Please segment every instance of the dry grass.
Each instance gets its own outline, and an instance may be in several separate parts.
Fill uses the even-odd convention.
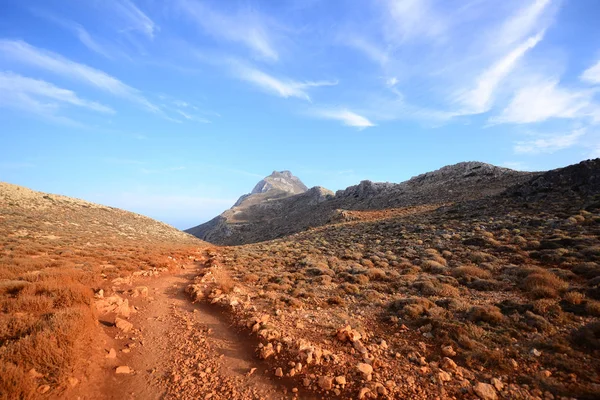
[[[23,188],[16,189],[0,183],[0,371],[0,399],[28,398],[38,385],[48,384],[54,387],[61,386],[83,358],[83,352],[97,335],[98,327],[93,305],[93,289],[101,288],[115,278],[128,275],[135,271],[154,268],[177,268],[180,260],[195,252],[194,246],[202,243],[165,225],[131,213],[58,196],[38,194]],[[33,380],[27,373],[33,368],[44,377]]]

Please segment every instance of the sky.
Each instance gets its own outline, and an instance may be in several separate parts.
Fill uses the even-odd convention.
[[[460,161],[480,161],[520,170],[549,170],[600,156],[600,2],[593,0],[246,0],[242,1],[176,0],[0,0],[0,180],[42,191],[76,197],[144,214],[185,230],[223,212],[272,170],[290,170],[308,186],[322,186],[335,191],[365,180],[395,182]]]

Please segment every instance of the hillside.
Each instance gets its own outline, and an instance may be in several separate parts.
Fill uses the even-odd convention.
[[[351,211],[352,220],[330,224],[268,242],[209,250],[209,263],[190,289],[198,300],[220,305],[232,323],[257,339],[256,353],[270,365],[269,373],[294,382],[325,397],[355,398],[468,399],[598,399],[600,388],[600,158],[533,176],[507,191],[481,199],[469,200],[436,209],[418,206],[377,211]]]
[[[315,187],[304,193],[293,195],[288,191],[285,196],[275,196],[281,192],[276,191],[266,199],[251,195],[242,196],[243,201],[209,222],[187,230],[187,232],[212,243],[223,245],[236,245],[270,240],[342,219],[346,210],[374,210],[421,205],[442,204],[476,199],[500,193],[509,187],[526,181],[537,175],[533,173],[521,172],[477,162],[466,162],[444,167],[435,171],[420,175],[402,183],[374,183],[366,180],[357,185],[338,191],[335,195],[326,189]]]
[[[187,258],[207,246],[204,242],[165,224],[137,214],[64,196],[42,193],[7,183],[0,184],[0,399],[28,398],[38,390],[38,394],[51,389],[50,396],[55,397],[67,390],[72,382],[84,379],[85,363],[91,355],[89,349],[100,335],[93,298],[94,291],[104,290],[107,294],[112,292],[111,286],[118,278],[125,278],[131,275],[156,275],[169,270],[177,270]]]

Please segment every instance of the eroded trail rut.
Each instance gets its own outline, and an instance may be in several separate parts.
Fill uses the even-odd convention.
[[[106,334],[100,378],[90,382],[84,392],[76,393],[76,398],[131,399],[280,399],[293,398],[292,394],[266,375],[266,366],[254,357],[253,346],[250,337],[233,329],[219,311],[206,304],[193,304],[184,291],[198,272],[200,266],[189,266],[180,273],[162,275],[158,277],[136,280],[134,286],[146,286],[149,294],[145,297],[128,298],[129,302],[139,310],[128,318],[134,328],[126,334],[111,324],[111,316],[100,316]],[[118,366],[125,366],[131,368],[131,373],[116,373]],[[106,357],[112,347],[115,351],[116,358]],[[120,287],[123,297],[130,287]]]

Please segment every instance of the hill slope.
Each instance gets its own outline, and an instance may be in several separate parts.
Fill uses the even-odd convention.
[[[477,162],[464,162],[439,169],[435,171],[420,175],[402,183],[374,183],[370,181],[364,181],[357,185],[338,191],[335,195],[326,189],[315,187],[304,193],[282,197],[271,196],[268,200],[255,198],[243,207],[236,206],[210,221],[186,231],[204,240],[220,245],[236,245],[264,241],[302,231],[310,227],[320,226],[332,221],[343,219],[343,210],[378,210],[392,208],[432,204],[441,204],[481,198],[499,193],[513,185],[524,182],[537,174],[533,173],[521,172]],[[247,201],[253,197],[241,196]]]
[[[175,269],[189,256],[206,246],[204,242],[165,224],[137,214],[68,197],[43,193],[6,183],[0,184],[0,398],[28,398],[37,388],[43,392],[46,385],[51,385],[54,398],[69,387],[66,382],[74,371],[82,372],[77,366],[91,355],[82,353],[97,337],[99,328],[93,308],[93,291],[102,288],[109,294],[113,280],[133,273],[156,274],[167,269]]]

